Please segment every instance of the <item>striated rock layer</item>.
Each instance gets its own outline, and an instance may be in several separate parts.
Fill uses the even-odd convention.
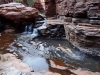
[[[23,4],[19,3],[11,3],[7,4],[4,4],[0,5],[0,18],[1,22],[4,21],[2,22],[8,24],[9,23],[13,25],[11,26],[14,26],[17,30],[17,28],[21,28],[21,26],[31,22],[31,23],[35,21],[35,19],[38,15],[38,10],[34,8],[30,7],[25,7]]]
[[[19,3],[10,3],[8,4],[4,4],[0,5],[0,16],[4,17],[5,18],[15,22],[16,23],[17,23],[23,20],[24,19],[35,19],[38,15],[38,11],[34,8],[29,7],[25,7],[23,4]]]
[[[82,51],[86,53],[91,54],[96,56],[100,56],[100,0],[55,0],[56,2],[56,9],[57,17],[62,20],[64,21],[64,25],[66,33],[66,37],[71,43]]]

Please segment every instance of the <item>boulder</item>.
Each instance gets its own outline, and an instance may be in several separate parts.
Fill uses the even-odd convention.
[[[6,27],[2,29],[12,29],[13,29],[18,32],[20,32],[24,31],[25,25],[30,25],[31,23],[35,23],[35,19],[37,18],[38,14],[38,10],[36,8],[28,7],[27,7],[20,3],[11,3],[7,4],[4,4],[0,5],[0,21],[2,25],[5,25],[2,27]],[[9,28],[7,28],[8,25]],[[3,28],[0,27],[0,28],[1,29]],[[4,30],[1,30],[1,32],[2,31]]]
[[[4,4],[0,5],[0,16],[4,17],[5,18],[15,22],[16,23],[21,22],[19,21],[23,21],[23,19],[27,19],[25,20],[31,19],[35,19],[38,15],[38,11],[34,8],[29,7],[25,7],[23,4],[19,3],[10,3],[8,4]]]
[[[0,69],[3,70],[9,69],[13,68],[12,71],[12,73],[14,68],[15,69],[20,71],[23,72],[27,73],[33,71],[33,69],[29,67],[26,63],[24,63],[19,59],[17,59],[15,55],[8,53],[7,54],[1,55],[0,65]]]

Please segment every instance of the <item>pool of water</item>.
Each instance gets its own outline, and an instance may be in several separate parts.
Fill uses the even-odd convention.
[[[0,53],[2,54],[7,53],[9,52],[14,54],[20,58],[21,59],[31,67],[33,68],[35,72],[40,72],[42,70],[49,71],[61,74],[62,75],[69,75],[74,74],[68,69],[74,69],[81,68],[87,70],[89,70],[95,72],[100,72],[100,58],[87,55],[81,52],[76,48],[70,44],[67,40],[63,39],[54,39],[34,38],[34,35],[28,34],[29,35],[25,34],[26,35],[18,34],[9,34],[1,33],[0,40]],[[59,44],[64,48],[69,48],[74,54],[74,56],[70,55],[67,54],[62,51],[57,50],[57,48]]]
[[[94,57],[81,52],[67,41],[68,40],[60,39],[51,39],[53,40],[49,39],[45,39],[45,41],[42,37],[42,39],[38,39],[42,41],[42,42],[46,42],[49,46],[52,46],[56,48],[57,46],[58,48],[58,44],[61,44],[63,48],[67,48],[66,47],[70,49],[75,55],[76,56],[70,56],[65,53],[62,51],[57,51],[53,50],[52,52],[52,56],[55,58],[62,60],[65,64],[70,66],[74,68],[80,68],[78,67],[85,69],[95,72],[98,72],[96,71],[100,72],[100,58],[98,57]]]

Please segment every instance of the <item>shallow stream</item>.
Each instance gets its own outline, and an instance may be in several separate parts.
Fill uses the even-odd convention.
[[[0,40],[0,52],[1,54],[8,53],[8,52],[12,53],[18,57],[19,58],[23,60],[23,62],[27,63],[29,66],[33,68],[35,72],[40,72],[42,70],[49,71],[61,74],[62,75],[70,75],[73,73],[68,70],[70,69],[77,69],[79,68],[87,70],[94,72],[100,72],[100,58],[96,57],[90,56],[81,52],[76,48],[70,44],[67,40],[63,39],[52,39],[42,38],[44,37],[40,38],[34,38],[34,35],[30,34],[11,34],[1,33]],[[59,44],[64,48],[69,48],[74,54],[74,56],[70,55],[67,54],[60,50],[57,50],[57,48]]]

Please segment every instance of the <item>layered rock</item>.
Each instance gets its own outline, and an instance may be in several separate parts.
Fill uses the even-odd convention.
[[[14,1],[12,0],[0,0],[0,4],[4,4],[9,3]]]
[[[19,3],[8,3],[10,4],[6,4],[0,5],[0,16],[4,17],[5,18],[15,22],[16,23],[20,22],[24,19],[27,19],[25,20],[30,19],[35,19],[38,15],[38,11],[34,8],[29,7],[25,7],[23,4]]]
[[[30,7],[25,7],[23,4],[19,3],[11,3],[7,4],[4,4],[0,5],[0,18],[1,22],[4,21],[2,22],[13,24],[11,25],[15,27],[15,28],[19,27],[19,24],[21,29],[21,25],[25,24],[24,25],[31,22],[34,22],[36,17],[38,16],[38,10],[34,8]]]
[[[75,0],[56,0],[56,12],[60,15],[66,15],[68,18],[68,16],[72,17],[76,17],[87,18],[87,15],[89,19],[91,15],[92,18],[94,15],[95,19],[98,14],[99,14],[100,10],[99,12],[100,8],[99,7],[100,1],[98,0],[92,1],[94,0],[79,0],[81,1]]]
[[[86,53],[91,54],[96,56],[100,56],[100,49],[99,51],[100,47],[99,48],[100,43],[99,45],[100,41],[99,39],[100,37],[100,28],[99,30],[100,26],[100,0],[56,0],[56,11],[59,16],[59,20],[60,19],[64,21],[64,25],[66,33],[66,37],[71,43],[82,51]]]
[[[65,24],[65,28],[66,36],[67,40],[68,40],[75,46],[80,50],[86,53],[96,56],[100,56],[100,51],[99,48],[100,50],[99,44],[100,46],[99,42],[100,42],[99,40],[100,36],[100,31],[99,27],[100,27],[99,25],[92,26],[91,24],[81,23],[77,25],[75,25],[72,23],[67,23],[69,24]]]

